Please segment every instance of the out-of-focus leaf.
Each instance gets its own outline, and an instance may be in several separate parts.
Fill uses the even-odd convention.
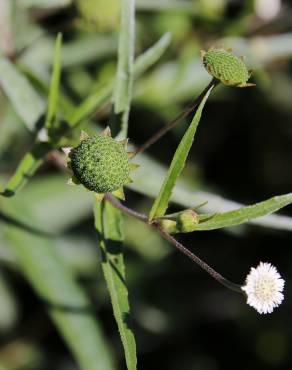
[[[62,68],[64,69],[76,66],[92,63],[104,57],[113,56],[116,51],[117,45],[116,38],[110,35],[106,36],[96,35],[90,35],[86,37],[82,36],[71,41],[63,44],[62,49]],[[41,37],[26,49],[21,56],[20,60],[23,64],[37,73],[38,77],[45,78],[49,77],[48,73],[52,58],[54,47],[53,40],[47,37]]]
[[[34,343],[28,339],[23,337],[21,338],[14,338],[7,344],[2,347],[0,353],[0,370],[13,370],[26,368],[30,368],[32,364],[36,364],[41,366],[45,363],[43,354],[39,344]]]
[[[116,30],[119,24],[120,13],[121,9],[121,0],[76,0],[76,6],[80,16],[79,22],[80,24],[80,28],[94,32],[104,32],[109,31]]]
[[[29,11],[22,6],[19,1],[15,1],[7,0],[11,3],[13,3],[12,21],[13,35],[13,41],[16,53],[23,52],[27,49],[25,48],[30,48],[39,38],[44,36],[46,32],[44,28],[38,23],[32,21],[31,15]]]
[[[5,230],[5,234],[17,259],[19,265],[25,276],[39,296],[44,302],[52,319],[62,335],[66,343],[74,355],[80,367],[84,370],[113,370],[112,361],[100,327],[92,312],[89,301],[84,292],[74,279],[72,271],[66,265],[61,258],[53,239],[45,237],[34,235],[30,232],[22,230],[16,226],[8,225]],[[34,218],[28,209],[21,213],[19,208],[18,216],[25,220]]]
[[[8,215],[17,219],[18,215],[18,208],[25,209],[29,209],[35,217],[32,224],[30,220],[27,220],[27,224],[32,227],[35,227],[47,233],[60,233],[73,226],[91,215],[92,209],[92,203],[91,194],[83,191],[82,187],[76,186],[75,187],[67,185],[68,176],[64,175],[40,176],[32,180],[29,186],[25,188],[20,197],[6,198],[0,198],[1,209],[8,204],[12,205]]]
[[[62,62],[63,68],[67,68],[72,67],[78,65],[84,65],[95,61],[102,58],[114,55],[116,51],[117,47],[117,41],[115,36],[109,35],[89,35],[89,36],[77,38],[71,42],[69,42],[62,47]]]
[[[138,78],[140,76],[149,68],[157,62],[164,53],[170,44],[171,40],[171,35],[170,33],[166,33],[152,46],[143,53],[136,58],[134,65],[134,78]]]
[[[30,84],[25,76],[23,76],[11,62],[7,59],[3,57],[0,57],[0,82],[1,86],[6,94],[10,100],[14,108],[21,118],[26,125],[29,130],[33,130],[37,121],[44,112],[45,108],[45,104]]]
[[[195,9],[195,7],[193,3],[189,1],[185,0],[162,0],[158,1],[154,0],[137,0],[137,8],[140,10],[145,10],[158,11],[156,12],[163,11],[183,11],[189,13],[193,13]]]
[[[62,36],[59,32],[56,39],[54,55],[53,68],[49,92],[48,101],[47,113],[45,122],[45,126],[48,130],[52,127],[53,123],[58,107],[58,101],[60,85],[61,71],[61,54]]]
[[[4,190],[1,190],[0,195],[7,197],[14,196],[27,182],[32,177],[39,166],[42,162],[45,156],[52,148],[48,143],[36,143],[31,151],[26,154],[19,164],[15,173],[9,181]]]
[[[291,58],[292,54],[292,32],[288,32],[284,33],[278,34],[259,36],[254,36],[247,39],[242,37],[227,37],[221,40],[220,39],[221,44],[227,45],[233,48],[234,52],[238,55],[242,55],[246,56],[247,63],[255,67],[262,67],[268,64],[284,58]]]
[[[134,252],[138,253],[142,257],[144,262],[150,261],[154,262],[162,259],[174,250],[169,248],[168,243],[163,239],[160,236],[157,232],[144,223],[134,218],[125,217],[125,245],[132,248]]]
[[[14,47],[12,33],[12,24],[11,20],[12,10],[12,4],[10,0],[1,0],[0,4],[1,8],[0,15],[0,54],[7,56],[8,56],[12,55],[14,51]]]
[[[20,118],[18,116],[11,107],[12,106],[10,106],[5,109],[5,113],[1,120],[1,124],[0,131],[1,129],[0,142],[0,154],[2,154],[9,146],[13,142],[12,139],[16,140],[15,139],[16,137],[20,137],[25,138],[25,135],[28,135],[26,128],[22,125],[20,124],[21,122]]]
[[[111,80],[109,83],[102,86],[95,92],[91,94],[78,106],[74,109],[72,111],[68,118],[69,123],[74,126],[80,122],[80,121],[99,109],[110,100],[114,85],[114,84]],[[166,34],[161,38],[151,47],[139,56],[137,58],[134,64],[134,71],[133,69],[134,78],[138,78],[142,74],[149,68],[158,61],[169,45],[171,39],[170,34]]]
[[[136,345],[134,335],[130,325],[130,309],[128,299],[128,291],[125,279],[125,269],[123,253],[123,242],[124,238],[123,231],[123,219],[120,211],[113,207],[110,203],[106,202],[105,204],[96,202],[94,207],[95,221],[95,225],[99,235],[99,243],[102,253],[102,267],[111,298],[115,318],[117,322],[122,342],[124,348],[127,367],[130,370],[135,370],[137,365],[136,354]]]
[[[18,311],[17,302],[15,298],[14,294],[8,282],[4,273],[0,269],[0,298],[1,302],[0,309],[0,334],[5,333],[13,328],[15,324],[18,317]]]
[[[109,101],[113,88],[113,83],[108,83],[98,89],[98,91],[87,96],[83,102],[74,109],[72,111],[68,118],[68,121],[71,126],[75,126],[82,120],[87,117],[95,111],[97,110]]]
[[[169,201],[174,187],[179,176],[184,167],[188,154],[193,142],[195,133],[200,120],[203,108],[212,89],[212,86],[206,94],[202,100],[199,106],[189,127],[183,137],[175,153],[168,171],[159,193],[154,203],[150,212],[150,219],[157,217],[163,216],[168,206]]]
[[[64,261],[76,275],[93,276],[99,277],[99,279],[102,279],[101,272],[98,268],[97,261],[99,261],[100,257],[98,249],[96,247],[96,238],[91,237],[93,236],[84,233],[76,232],[72,234],[66,234],[61,236],[56,239],[56,246],[61,256]],[[92,212],[92,206],[91,209]]]
[[[63,95],[59,95],[61,114],[65,116],[69,124],[73,126],[77,124],[84,119],[90,116],[94,112],[101,108],[102,106],[110,101],[114,85],[113,81],[108,82],[108,83],[98,87],[98,90],[88,95],[84,101],[76,107],[67,100],[65,100]],[[134,65],[134,77],[137,78],[159,60],[169,45],[171,39],[169,34],[165,34],[151,47],[139,56],[137,58]],[[45,82],[43,81],[31,71],[26,69],[25,72],[34,82],[43,93],[48,93],[49,89]],[[64,53],[64,45],[62,50]]]
[[[42,9],[46,9],[64,7],[70,5],[72,2],[72,0],[18,0],[20,4],[21,5],[25,7],[34,7]]]
[[[59,254],[64,262],[76,276],[92,276],[102,278],[98,266],[97,262],[100,258],[96,245],[96,238],[92,238],[92,235],[78,232],[73,232],[75,233],[63,234],[55,238],[54,241]],[[15,255],[3,235],[3,230],[7,224],[1,219],[0,226],[0,260],[2,265],[9,266],[9,269],[18,269],[17,261]],[[12,317],[14,314],[13,310],[10,306],[10,302],[7,301],[7,309]],[[3,323],[8,326],[12,323],[12,319],[10,322],[7,318],[3,319]],[[0,332],[1,330],[1,314],[0,316]],[[6,309],[3,304],[3,310],[7,310]],[[90,209],[92,212],[92,202]],[[159,236],[155,234],[160,241]],[[160,256],[158,251],[158,257]]]

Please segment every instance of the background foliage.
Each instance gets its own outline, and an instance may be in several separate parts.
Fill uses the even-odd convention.
[[[254,70],[253,79],[258,87],[251,89],[216,88],[205,108],[190,156],[173,196],[172,212],[209,200],[203,209],[208,212],[231,210],[239,203],[252,204],[279,194],[289,193],[292,187],[291,162],[292,119],[291,100],[292,13],[288,2],[268,0],[261,6],[262,1],[186,0],[137,0],[135,54],[140,55],[155,44],[165,33],[169,32],[154,51],[135,61],[133,95],[128,134],[132,144],[139,145],[176,115],[188,101],[197,96],[210,80],[200,61],[200,49],[206,49],[215,43],[233,48],[238,55],[246,55],[246,61]],[[23,183],[30,181],[14,198],[0,198],[0,341],[0,368],[5,370],[74,369],[123,369],[126,365],[101,268],[90,195],[77,187],[67,187],[62,154],[43,145],[34,146],[27,159],[28,173],[32,173],[39,158],[50,151],[36,175],[23,177]],[[291,298],[289,262],[292,224],[291,210],[288,206],[278,217],[254,220],[258,225],[242,225],[222,230],[180,236],[186,245],[231,280],[241,283],[251,266],[261,261],[269,261],[276,265],[287,282],[284,304],[269,317],[261,317],[244,303],[242,297],[224,289],[142,223],[126,217],[124,256],[127,268],[127,281],[140,369],[165,368],[169,369],[208,370],[255,367],[259,369],[291,369],[291,357],[289,351]],[[63,120],[72,126],[79,125],[69,140],[77,143],[81,127],[92,133],[107,125],[111,110],[109,103],[116,73],[120,3],[116,0],[61,0],[1,0],[0,23],[1,52],[0,63],[0,164],[2,191],[7,183],[13,188],[13,180],[8,182],[22,158],[31,150],[40,125],[45,119],[47,127],[59,123],[59,134],[65,130]],[[190,121],[189,117],[144,154],[134,160],[142,165],[135,174],[134,183],[126,190],[127,204],[144,212],[149,211],[175,151]],[[61,85],[57,117],[54,96],[50,95],[50,115],[46,110],[48,92],[54,59],[57,66],[58,52],[53,53],[57,32],[63,33]],[[55,67],[55,83],[58,87],[58,72]]]

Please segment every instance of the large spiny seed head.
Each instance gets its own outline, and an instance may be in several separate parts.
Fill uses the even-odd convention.
[[[122,187],[128,182],[130,171],[129,157],[122,143],[116,141],[112,138],[108,136],[101,136],[97,135],[81,141],[79,145],[70,152],[71,163],[70,164],[75,177],[88,189],[97,193],[101,193],[112,192]]]
[[[215,49],[213,48],[206,52],[202,52],[202,57],[203,63],[207,71],[214,77],[219,80],[224,84],[230,86],[234,86],[243,87],[248,86],[247,82],[250,76],[250,73],[242,59],[237,57],[232,53],[223,49]]]

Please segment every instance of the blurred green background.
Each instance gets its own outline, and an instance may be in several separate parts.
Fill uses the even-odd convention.
[[[172,35],[171,43],[161,59],[135,82],[133,104],[130,116],[129,136],[132,144],[140,145],[176,114],[207,85],[210,79],[200,62],[200,50],[215,45],[233,48],[236,54],[246,56],[246,62],[253,70],[252,81],[258,85],[254,88],[240,89],[219,86],[206,106],[189,160],[175,194],[174,210],[208,201],[206,208],[219,211],[237,205],[227,200],[247,204],[292,191],[292,9],[288,0],[137,0],[136,55],[140,54],[152,45],[167,31]],[[275,218],[272,228],[253,225],[239,226],[219,231],[193,233],[179,238],[193,251],[230,280],[242,283],[251,266],[267,261],[277,266],[286,283],[284,304],[271,315],[262,317],[245,304],[242,297],[222,287],[143,224],[125,217],[126,234],[125,253],[133,326],[137,341],[139,369],[197,370],[256,369],[291,369],[292,361],[290,350],[292,327],[290,323],[292,303],[290,281],[292,221],[289,217]],[[56,254],[86,294],[84,311],[89,310],[98,321],[117,369],[125,369],[122,350],[108,295],[99,265],[98,243],[93,224],[91,196],[80,189],[67,186],[60,152],[48,156],[47,161],[22,191],[13,198],[0,198],[0,370],[73,370],[78,368],[67,346],[53,324],[47,312],[65,311],[67,307],[54,307],[30,287],[28,274],[19,268],[19,261],[26,258],[26,248],[33,248],[36,260],[40,249]],[[115,76],[120,0],[0,0],[0,36],[2,56],[10,59],[21,71],[30,70],[42,81],[49,82],[53,57],[54,40],[57,32],[63,32],[62,65],[62,94],[75,105]],[[31,148],[34,138],[31,122],[40,120],[44,112],[46,96],[39,93],[37,115],[31,118],[28,98],[23,96],[23,105],[15,109],[8,98],[6,93],[0,91],[0,163],[1,183],[5,184],[26,152]],[[165,171],[190,119],[187,119],[135,161],[142,164],[134,183],[126,192],[127,204],[146,213],[151,208],[152,198],[158,191]],[[93,133],[108,123],[110,106],[106,105],[83,124]],[[39,261],[50,285],[52,271],[45,261]],[[292,216],[290,207],[281,212],[283,216]],[[4,69],[0,62],[0,86]],[[82,309],[71,315],[83,315]]]

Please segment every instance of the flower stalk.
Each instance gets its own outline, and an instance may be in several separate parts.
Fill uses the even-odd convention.
[[[148,224],[154,229],[159,232],[162,237],[176,247],[179,251],[185,255],[198,265],[211,276],[221,284],[229,289],[238,293],[244,294],[244,293],[240,285],[237,284],[230,281],[224,277],[188,249],[165,230],[161,227],[160,223],[155,220],[151,220],[145,215],[129,208],[124,205],[111,194],[107,193],[104,199],[108,201],[115,207],[119,209],[123,212],[139,220]]]

